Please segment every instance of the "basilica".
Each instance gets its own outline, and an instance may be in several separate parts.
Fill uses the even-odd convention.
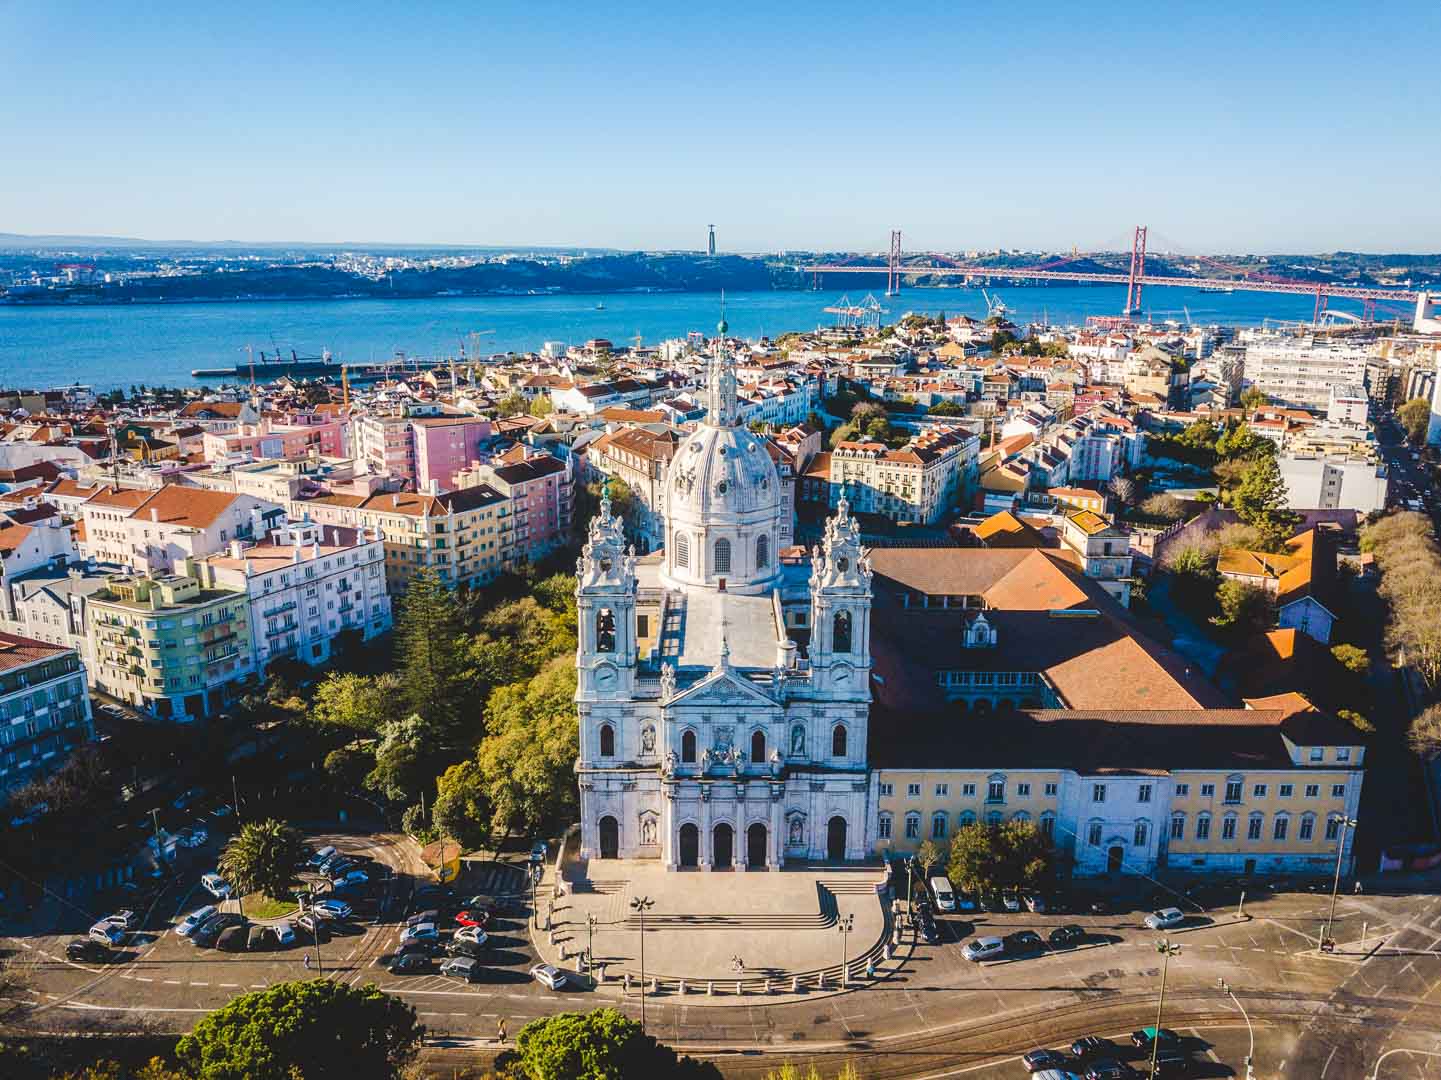
[[[805,556],[781,547],[792,513],[767,443],[739,422],[736,377],[721,323],[720,344],[707,364],[705,420],[678,446],[664,491],[666,535],[662,551],[639,559],[626,546],[621,523],[604,498],[577,566],[579,762],[582,857],[657,859],[670,869],[779,869],[786,859],[850,860],[867,856],[874,828],[867,756],[871,671],[871,567],[844,499],[826,525],[822,544]]]

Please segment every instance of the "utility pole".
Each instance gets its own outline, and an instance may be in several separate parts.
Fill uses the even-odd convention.
[[[237,826],[240,820],[238,797],[238,785],[235,773],[232,773],[233,808],[235,813]]]
[[[1354,829],[1358,823],[1357,819],[1344,817],[1331,820],[1338,820],[1338,846],[1331,902],[1328,917],[1319,948],[1324,951],[1327,942],[1332,940],[1332,928],[1336,911],[1339,880],[1348,829]]]
[[[598,920],[594,913],[587,913],[588,944],[586,954],[586,968],[587,974],[591,973],[594,967],[593,952],[593,940],[594,930]]]
[[[631,899],[630,904],[632,910],[638,913],[640,922],[640,937],[641,1015],[642,1035],[646,1030],[646,985],[644,952],[645,912],[654,905],[654,900],[647,896],[638,896]]]
[[[842,939],[842,959],[841,982],[842,987],[848,986],[848,954],[847,950],[848,940],[848,935],[853,928],[853,914],[846,914],[839,919],[837,927]]]
[[[1153,1031],[1150,1070],[1149,1076],[1154,1077],[1156,1072],[1156,1064],[1159,1047],[1166,981],[1170,956],[1179,954],[1181,950],[1181,945],[1171,943],[1166,938],[1156,943],[1156,951],[1163,955],[1163,968],[1156,1022]]]

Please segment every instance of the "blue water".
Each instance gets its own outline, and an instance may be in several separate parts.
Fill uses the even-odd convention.
[[[100,390],[137,384],[191,386],[191,369],[244,364],[247,342],[270,353],[274,345],[315,356],[328,347],[340,361],[388,360],[399,349],[412,356],[446,357],[457,353],[462,334],[494,330],[480,339],[484,352],[535,350],[545,341],[579,343],[598,336],[624,345],[639,334],[647,344],[699,330],[711,334],[719,317],[719,296],[711,293],[625,295],[245,302],[76,307],[0,307],[0,387],[45,388],[78,381]],[[1144,306],[1150,319],[1186,318],[1201,324],[1257,325],[1268,319],[1299,320],[1312,318],[1313,298],[1263,293],[1206,294],[1191,288],[1148,288]],[[750,338],[812,328],[834,321],[821,310],[843,295],[837,290],[733,293],[726,296],[726,314],[732,334]],[[1046,318],[1057,324],[1079,324],[1089,315],[1117,315],[1125,301],[1122,287],[1040,287],[997,289],[1017,323]],[[908,311],[985,316],[987,307],[979,289],[913,289],[883,301],[889,322]],[[848,292],[853,301],[865,295],[864,288]],[[1359,310],[1337,301],[1338,310]]]

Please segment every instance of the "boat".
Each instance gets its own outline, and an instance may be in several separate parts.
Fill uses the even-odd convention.
[[[605,310],[605,305],[601,302],[597,302],[595,306],[595,310]]]
[[[327,350],[318,357],[300,357],[293,348],[288,359],[284,358],[278,350],[270,356],[260,350],[258,360],[230,367],[192,369],[191,376],[198,379],[250,378],[253,374],[256,381],[267,381],[285,376],[302,377],[331,375],[339,377],[342,367],[349,367],[352,380],[363,370],[376,365],[343,365],[335,362],[331,353]]]
[[[1231,294],[1235,291],[1233,287],[1227,286],[1199,286],[1198,291],[1202,293]]]

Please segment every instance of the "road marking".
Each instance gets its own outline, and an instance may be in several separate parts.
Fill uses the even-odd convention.
[[[223,988],[239,988],[239,984],[229,983],[222,983],[218,984]]]
[[[190,982],[189,985],[193,987],[208,987],[210,984],[207,982]]]
[[[173,979],[167,979],[163,981],[165,985],[180,985],[182,981]]]
[[[1320,1076],[1323,1080],[1330,1065],[1339,1050],[1339,1046],[1333,1046],[1333,1047],[1325,1062],[1321,1071]]]
[[[137,981],[148,983],[153,982],[153,979],[149,977],[133,976],[133,978]]]

